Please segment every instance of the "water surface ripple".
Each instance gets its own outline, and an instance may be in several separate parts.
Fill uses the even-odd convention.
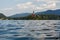
[[[57,37],[55,38],[60,37],[60,20],[0,20],[0,40],[41,40],[39,39],[43,40],[55,40],[53,38]],[[58,40],[57,38],[56,40]],[[48,39],[46,39],[46,38],[47,38]]]

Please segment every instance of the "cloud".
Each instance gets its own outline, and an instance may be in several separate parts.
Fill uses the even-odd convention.
[[[8,16],[11,15],[14,10],[13,8],[3,8],[5,9],[0,9],[0,13],[1,12],[6,15]]]
[[[42,10],[47,9],[55,9],[56,8],[56,4],[57,0],[36,0],[34,1],[41,2],[45,2],[45,3],[35,8],[41,10],[44,9]]]
[[[0,11],[2,11],[7,14],[10,13],[12,14],[13,11],[18,12],[29,11],[27,10],[33,11],[34,10],[38,11],[39,9],[39,11],[47,9],[55,9],[56,7],[56,3],[51,1],[52,2],[48,2],[45,4],[39,5],[39,7],[36,3],[35,5],[34,2],[27,2],[18,4],[14,7],[10,8],[5,8]]]
[[[44,4],[41,6],[37,6],[35,10],[37,11],[40,10],[38,11],[48,10],[52,10],[56,8],[56,4],[54,3],[50,4]]]
[[[14,1],[18,1],[20,0],[16,0]]]
[[[56,3],[49,3],[51,4],[47,5],[48,9],[55,9],[56,7]]]
[[[41,0],[34,0],[38,2]]]
[[[0,9],[4,11],[10,11],[14,9],[12,8],[3,8],[5,9]]]
[[[20,9],[26,9],[34,7],[35,5],[34,6],[32,2],[27,2],[22,4],[17,4],[17,7]]]
[[[31,11],[30,12],[33,10],[39,11],[48,10],[52,10],[57,8],[57,3],[60,3],[60,0],[32,0],[34,1],[29,1],[21,3],[16,4],[15,6],[11,8],[7,8],[1,9],[0,10],[5,13],[8,14],[10,13],[11,15],[14,11],[14,13],[18,12],[22,13],[21,12]],[[14,1],[18,1],[20,0],[16,0]],[[42,4],[41,5],[41,3],[42,3]]]
[[[51,1],[58,1],[56,0],[33,0],[38,2],[42,1],[46,2]]]
[[[52,2],[45,4],[44,4],[37,6],[38,5],[31,3],[33,2],[25,2],[27,3],[19,4],[16,5],[18,9],[22,10],[26,9],[25,10],[29,9],[29,10],[31,9],[34,10],[32,9],[37,10],[48,9],[54,9],[56,7],[56,3]]]
[[[39,3],[35,4],[34,3],[36,2],[28,2],[21,4],[17,4],[18,9],[22,10],[21,9],[23,10],[28,9],[42,10],[43,9],[52,9],[56,8],[56,0],[36,0],[34,1],[41,2],[46,2],[46,4],[38,5],[40,6],[36,5]]]

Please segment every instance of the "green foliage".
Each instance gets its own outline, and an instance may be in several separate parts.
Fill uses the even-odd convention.
[[[31,15],[25,17],[13,18],[15,20],[60,20],[60,15],[50,14],[43,14],[39,15],[35,15],[34,17]]]
[[[60,15],[50,14],[42,14],[38,15],[40,14],[36,15],[35,13],[35,16],[30,15],[25,17],[21,17],[13,18],[7,17],[2,14],[0,14],[0,19],[4,20],[8,20],[6,19],[11,20],[60,20]]]

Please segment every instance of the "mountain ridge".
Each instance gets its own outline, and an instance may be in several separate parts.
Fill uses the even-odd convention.
[[[30,13],[20,13],[22,14],[17,14],[10,16],[8,16],[13,18],[16,17],[14,18],[19,17],[24,17],[30,15]]]
[[[25,13],[15,14],[11,16],[8,17],[6,16],[2,13],[0,13],[0,19],[5,20],[5,19],[12,20],[55,20],[53,19],[58,20],[60,20],[60,9],[56,10],[49,10],[41,12],[38,12],[34,13],[36,12],[30,13]]]
[[[60,15],[60,9],[56,9],[58,10],[50,10],[39,12],[34,13],[37,15],[44,14],[53,14]],[[9,17],[23,17],[33,14],[31,13],[19,13],[21,14],[16,14]]]
[[[56,10],[49,10],[41,12],[36,12],[36,14],[53,14],[60,15],[60,9]]]

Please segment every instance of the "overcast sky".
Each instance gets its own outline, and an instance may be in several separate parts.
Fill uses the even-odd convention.
[[[0,13],[2,13],[6,15],[7,16],[13,15],[19,13],[23,13],[30,12],[31,13],[34,9],[36,12],[39,11],[52,10],[60,9],[60,0],[0,0]]]

